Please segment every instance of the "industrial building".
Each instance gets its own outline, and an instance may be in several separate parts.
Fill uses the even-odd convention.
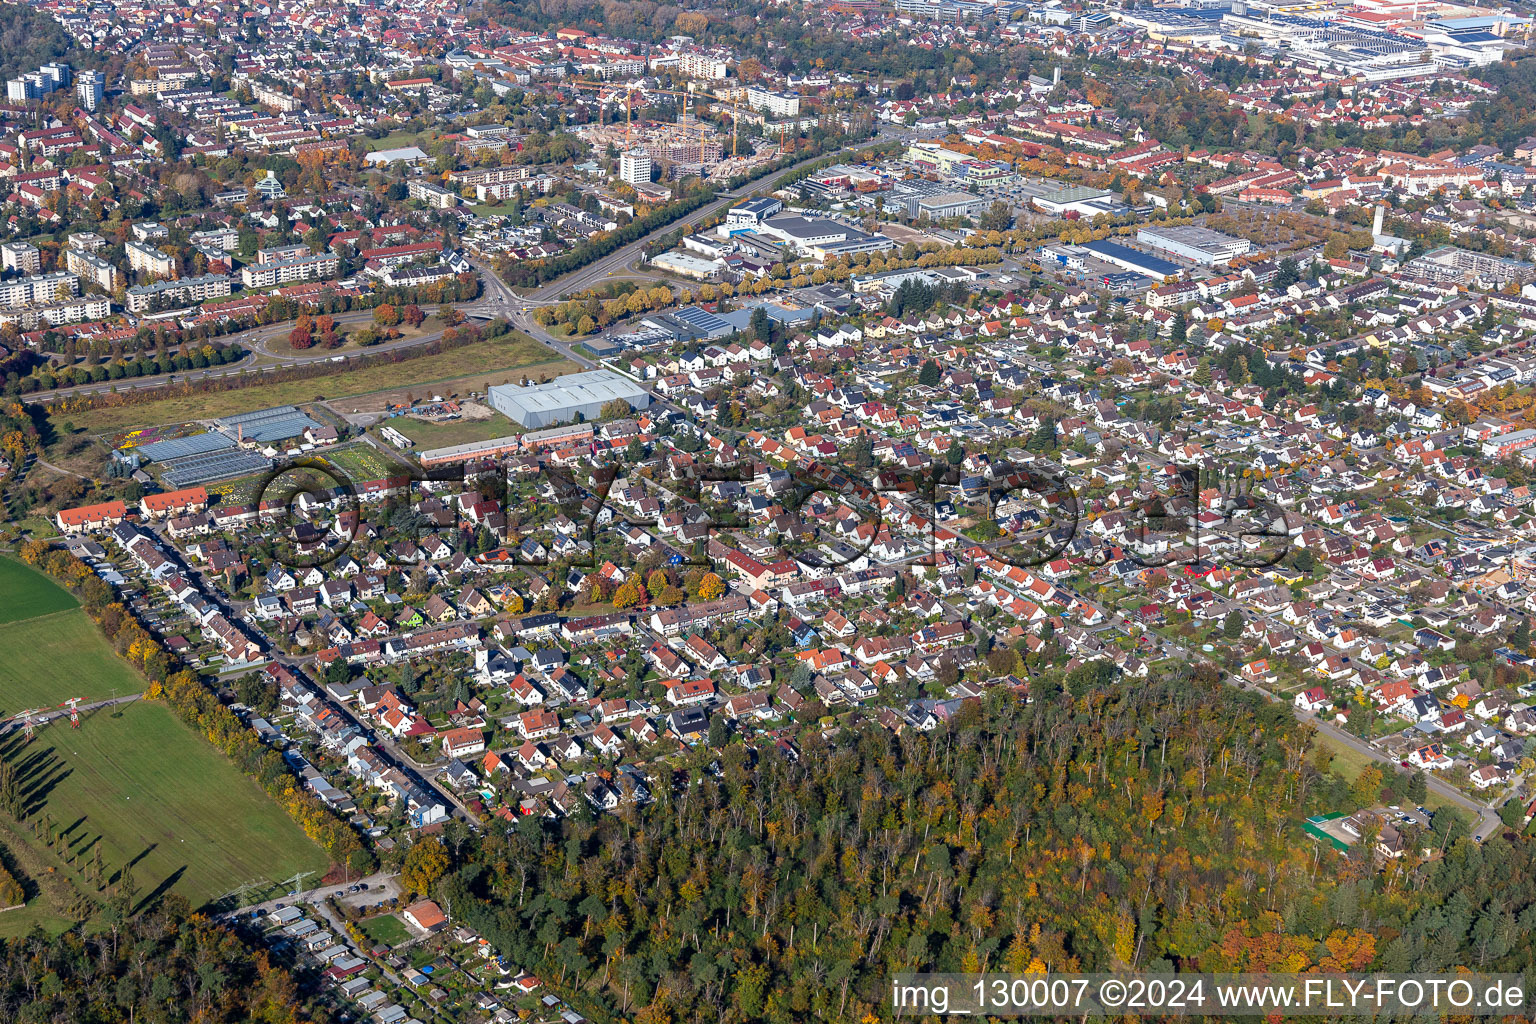
[[[1160,258],[1130,247],[1106,240],[1086,242],[1080,247],[1099,259],[1111,264],[1158,281],[1182,273],[1178,266]]]
[[[1059,186],[1049,183],[1021,185],[1020,191],[1028,197],[1033,206],[1044,212],[1058,216],[1073,213],[1090,218],[1104,213],[1118,214],[1127,208],[1108,190],[1076,185]]]
[[[933,220],[976,217],[988,211],[996,200],[989,196],[980,196],[965,192],[950,191],[929,196],[919,197],[916,202],[916,216],[926,216]]]
[[[724,222],[718,230],[723,238],[742,231],[760,229],[767,219],[780,213],[783,209],[782,201],[769,197],[760,197],[747,200],[729,209]]]
[[[598,418],[604,405],[619,398],[628,402],[633,409],[644,409],[650,405],[650,396],[642,387],[624,376],[607,370],[596,370],[565,376],[547,384],[521,387],[512,384],[492,386],[487,393],[492,407],[525,428],[535,429],[575,420],[579,417],[590,420]]]
[[[1148,226],[1138,229],[1137,240],[1159,253],[1176,256],[1204,265],[1223,264],[1250,251],[1251,243],[1245,239],[1238,238],[1205,228],[1189,225],[1177,226]]]

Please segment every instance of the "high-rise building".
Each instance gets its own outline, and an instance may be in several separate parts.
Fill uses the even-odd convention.
[[[13,241],[0,245],[0,268],[7,270],[16,270],[26,273],[41,273],[41,251],[27,242]]]
[[[105,83],[105,75],[96,71],[85,71],[80,74],[77,84],[77,97],[82,108],[88,111],[96,111],[104,99]]]
[[[652,176],[652,161],[649,153],[641,149],[636,149],[621,153],[619,163],[619,175],[622,180],[631,184],[650,184]]]

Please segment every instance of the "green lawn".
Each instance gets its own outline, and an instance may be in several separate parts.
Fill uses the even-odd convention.
[[[441,422],[428,422],[403,416],[390,418],[386,423],[415,442],[419,449],[429,449],[469,443],[520,433],[522,429],[504,417],[498,414],[489,419],[475,420],[458,419]]]
[[[83,609],[76,608],[0,625],[0,715],[9,716],[21,710],[56,706],[69,698],[78,697],[90,700],[143,692],[144,682],[109,648]],[[8,594],[0,600],[0,613],[13,607]]]
[[[142,702],[87,713],[77,731],[61,723],[50,724],[29,744],[16,733],[0,744],[0,755],[16,766],[31,817],[46,815],[68,836],[71,855],[77,883],[89,893],[96,888],[89,869],[98,843],[108,876],[115,876],[128,861],[141,899],[172,888],[196,905],[217,897],[243,883],[260,879],[281,880],[301,871],[324,871],[328,858],[254,782],[244,777],[220,753],[182,724],[165,705]]]
[[[365,935],[373,942],[391,947],[397,946],[409,940],[410,936],[403,922],[393,914],[373,918],[363,922],[360,926]]]
[[[43,574],[11,558],[0,557],[0,625],[76,607],[78,603],[74,597]]]
[[[364,139],[365,152],[376,152],[381,150],[405,148],[412,146],[419,146],[424,150],[435,134],[429,130],[415,130],[399,129],[379,139]]]

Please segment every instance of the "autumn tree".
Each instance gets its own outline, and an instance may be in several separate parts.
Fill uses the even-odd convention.
[[[406,854],[400,875],[402,884],[410,891],[426,895],[432,886],[449,868],[449,853],[437,836],[428,836],[417,840]]]

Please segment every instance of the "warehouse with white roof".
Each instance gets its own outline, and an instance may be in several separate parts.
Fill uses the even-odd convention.
[[[622,399],[635,409],[648,408],[651,397],[641,386],[621,375],[607,370],[596,370],[564,376],[550,383],[523,387],[510,384],[492,386],[487,393],[492,407],[525,428],[535,429],[576,420],[578,416],[587,420],[599,419],[603,405],[616,399]]]

